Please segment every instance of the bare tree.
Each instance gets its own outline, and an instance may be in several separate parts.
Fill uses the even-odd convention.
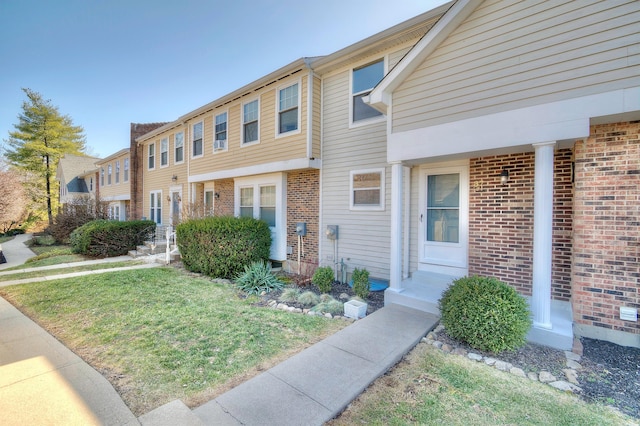
[[[27,196],[20,177],[16,171],[9,169],[0,171],[0,232],[5,233],[21,225],[28,215],[27,211]]]

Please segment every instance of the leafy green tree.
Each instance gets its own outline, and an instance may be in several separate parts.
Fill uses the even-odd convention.
[[[83,155],[86,147],[86,140],[81,126],[75,126],[69,116],[61,114],[56,106],[52,105],[51,100],[44,100],[40,94],[27,88],[23,90],[27,96],[27,100],[22,103],[22,112],[18,117],[19,123],[14,125],[15,130],[9,132],[9,138],[6,142],[5,155],[7,160],[10,165],[33,177],[29,184],[33,187],[27,192],[33,195],[43,194],[46,202],[46,207],[42,206],[42,197],[33,200],[41,206],[42,210],[46,209],[49,225],[53,224],[52,205],[52,200],[57,199],[58,193],[55,189],[55,173],[60,158],[65,154]]]

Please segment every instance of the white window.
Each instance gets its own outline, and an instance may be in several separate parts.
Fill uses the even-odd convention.
[[[184,132],[179,132],[175,134],[174,141],[174,161],[176,164],[184,162]]]
[[[154,221],[158,224],[162,224],[162,191],[151,191],[150,194],[150,210],[149,219]]]
[[[90,177],[89,186],[89,191],[92,192],[93,192],[93,177]]]
[[[253,217],[253,187],[244,187],[240,189],[240,217]]]
[[[204,200],[205,198],[205,209],[204,214],[208,216],[212,216],[214,211],[214,191],[205,191],[204,196],[205,194]]]
[[[118,204],[114,204],[109,206],[109,219],[114,220],[120,220],[120,205]]]
[[[125,158],[124,161],[124,177],[124,182],[128,182],[129,178],[129,158]]]
[[[384,169],[374,169],[370,170],[351,171],[350,175],[350,208],[353,210],[384,210],[385,200],[384,190],[385,176]]]
[[[192,157],[199,157],[203,155],[203,122],[200,122],[193,125],[192,130]]]
[[[383,114],[363,102],[362,98],[368,95],[375,86],[381,81],[384,76],[384,60],[382,59],[377,61],[352,70],[352,103],[351,108],[352,122],[378,117]]]
[[[297,83],[278,90],[278,118],[277,116],[278,129],[277,133],[282,134],[295,131],[299,129],[299,96],[298,85]]]
[[[168,165],[169,158],[168,157],[168,138],[162,138],[160,142],[161,149],[160,150],[161,157],[160,158],[161,161],[160,166],[163,167]]]
[[[214,142],[214,151],[222,151],[227,149],[227,113],[225,112],[215,116]]]
[[[260,219],[266,222],[271,227],[276,227],[276,189],[275,185],[270,185],[266,186],[260,186]]]
[[[105,184],[105,169],[103,168],[101,168],[100,173],[100,185],[102,188]]]
[[[113,165],[109,164],[107,170],[107,184],[110,185],[112,184],[112,166]]]
[[[120,181],[120,162],[118,159],[115,164],[115,182],[117,185]]]
[[[255,100],[243,105],[243,109],[242,132],[243,136],[242,140],[244,144],[259,141],[259,100]]]
[[[155,143],[153,143],[149,145],[148,150],[148,169],[151,170],[155,169]]]

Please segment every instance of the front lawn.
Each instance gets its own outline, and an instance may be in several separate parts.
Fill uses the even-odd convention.
[[[238,383],[345,326],[347,322],[315,316],[308,316],[252,306],[253,299],[242,299],[231,285],[216,283],[207,278],[195,277],[171,268],[148,269],[116,272],[0,288],[0,294],[40,324],[109,379],[135,414],[140,415],[175,399],[181,399],[189,405],[195,406],[212,398]]]

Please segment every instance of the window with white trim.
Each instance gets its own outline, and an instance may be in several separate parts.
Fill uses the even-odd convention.
[[[166,138],[161,139],[160,144],[160,166],[162,167],[167,166],[169,161],[168,154],[169,147],[168,138],[164,137]]]
[[[278,90],[278,119],[278,134],[282,134],[298,130],[299,126],[299,110],[298,105],[299,101],[298,88],[298,83],[294,84]]]
[[[271,227],[276,227],[276,189],[275,185],[269,185],[267,186],[260,186],[260,219],[266,222]]]
[[[100,185],[102,188],[105,184],[105,171],[104,167],[100,169]]]
[[[174,163],[177,164],[184,162],[184,132],[177,132],[174,137]]]
[[[162,224],[162,191],[150,191],[150,202],[149,219],[152,220],[158,224]]]
[[[204,196],[205,206],[205,210],[204,212],[205,216],[212,216],[214,211],[214,191],[210,190],[206,191],[205,190]]]
[[[192,128],[192,157],[199,157],[203,155],[203,122],[199,122],[194,124]]]
[[[111,185],[112,183],[112,166],[110,163],[107,167],[107,185]]]
[[[243,105],[243,116],[242,125],[243,143],[245,144],[259,141],[259,100],[255,100]]]
[[[249,217],[253,218],[253,187],[244,187],[240,189],[240,217]]]
[[[214,141],[214,151],[222,151],[227,149],[227,112],[225,112],[215,116]]]
[[[151,170],[155,169],[155,143],[151,143],[148,147],[148,169]]]
[[[350,208],[353,210],[384,210],[384,186],[385,178],[384,169],[371,169],[367,170],[351,171],[350,176]]]
[[[120,162],[119,160],[115,162],[115,183],[118,184],[119,184],[120,180]]]
[[[123,180],[124,182],[128,182],[129,180],[129,158],[125,158],[124,161]]]
[[[382,113],[363,102],[363,97],[367,96],[376,85],[381,81],[384,76],[384,58],[352,70],[352,101],[351,106],[352,118],[352,122],[356,122],[381,116]]]
[[[92,192],[94,191],[93,186],[93,177],[90,177],[89,184],[89,191]]]

